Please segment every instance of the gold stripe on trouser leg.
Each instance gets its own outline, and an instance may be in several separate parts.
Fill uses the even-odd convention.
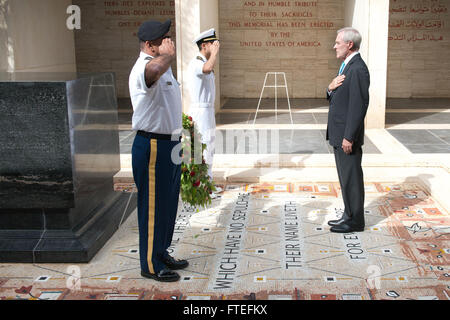
[[[149,164],[149,201],[148,224],[148,248],[147,259],[150,273],[155,273],[152,261],[153,245],[154,236],[155,216],[155,202],[156,170],[157,148],[157,139],[151,139],[150,163]]]

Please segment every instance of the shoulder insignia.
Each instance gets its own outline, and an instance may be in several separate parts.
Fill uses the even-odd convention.
[[[152,60],[154,58],[148,57],[146,57],[145,60]]]
[[[202,57],[198,56],[197,55],[197,60],[199,60],[203,62],[205,62]]]

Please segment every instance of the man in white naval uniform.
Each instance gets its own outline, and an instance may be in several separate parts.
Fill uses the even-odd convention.
[[[220,45],[214,29],[211,29],[204,32],[197,37],[193,42],[199,47],[199,52],[195,58],[190,62],[188,69],[188,86],[190,97],[190,106],[188,114],[192,117],[198,130],[202,137],[202,143],[206,144],[207,148],[204,153],[205,162],[209,165],[208,173],[212,181],[212,168],[215,149],[215,132],[216,128],[215,115],[215,80],[214,69],[218,56]],[[222,192],[221,188],[216,187],[216,192]],[[213,192],[212,198],[217,197]]]

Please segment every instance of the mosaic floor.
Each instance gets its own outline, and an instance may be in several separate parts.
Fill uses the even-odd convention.
[[[159,299],[206,300],[291,300],[404,300],[413,299],[450,300],[450,215],[419,184],[411,183],[366,183],[366,229],[363,233],[341,234],[330,233],[326,222],[342,215],[342,203],[338,183],[242,184],[223,185],[225,191],[208,209],[198,212],[180,207],[171,250],[176,257],[189,259],[190,267],[180,272],[182,279],[176,283],[160,283],[140,277],[137,218],[134,212],[106,245],[89,264],[70,265],[64,264],[0,264],[0,299],[89,300],[152,300]],[[115,185],[118,190],[134,191],[131,185]]]

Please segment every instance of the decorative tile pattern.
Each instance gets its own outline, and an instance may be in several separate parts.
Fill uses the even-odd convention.
[[[221,185],[226,191],[205,210],[180,207],[170,252],[176,257],[188,259],[190,264],[187,269],[180,271],[181,279],[178,283],[160,283],[140,277],[137,218],[135,212],[89,264],[71,266],[63,265],[0,264],[0,299],[90,300],[215,299],[339,300],[450,299],[450,218],[448,210],[442,207],[417,183],[366,183],[366,229],[363,233],[331,234],[326,221],[339,217],[343,210],[338,183],[266,183]],[[135,186],[122,184],[115,189],[133,191]]]

